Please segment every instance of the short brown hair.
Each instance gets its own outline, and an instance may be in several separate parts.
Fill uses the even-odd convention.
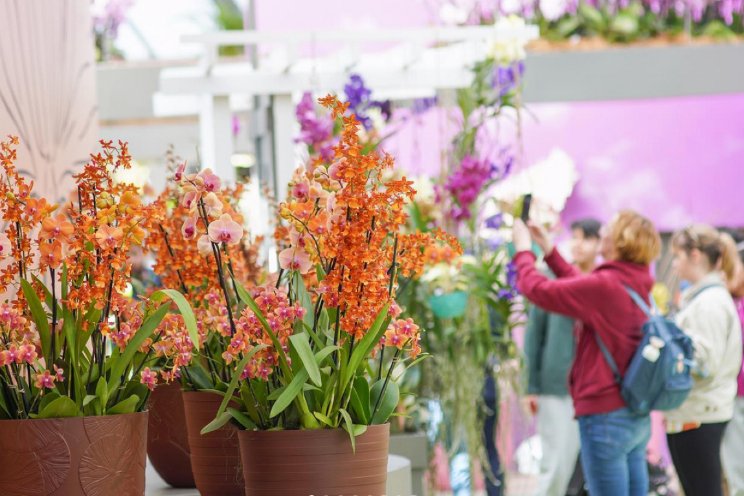
[[[612,241],[619,260],[640,264],[648,265],[659,256],[661,249],[661,242],[660,237],[653,223],[645,217],[632,210],[623,210],[618,213],[610,224],[608,235]]]

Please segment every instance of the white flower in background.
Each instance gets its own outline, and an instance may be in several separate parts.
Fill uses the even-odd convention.
[[[510,15],[499,18],[494,25],[495,36],[491,43],[490,51],[490,55],[498,62],[505,65],[509,65],[526,57],[525,47],[527,43],[528,39],[526,35],[526,24],[523,18],[516,15]]]
[[[379,107],[370,107],[365,112],[367,116],[371,120],[372,126],[375,131],[380,134],[385,130],[386,124],[384,117]]]
[[[502,0],[500,4],[500,10],[502,14],[506,15],[519,14],[522,10],[523,5],[521,0]]]
[[[531,212],[531,218],[536,221],[548,225],[554,224],[558,219],[558,215],[565,207],[567,199],[571,196],[573,189],[579,178],[575,163],[566,152],[560,149],[554,149],[547,158],[507,177],[493,188],[493,197],[499,201],[508,204],[513,204],[525,194],[532,193],[533,197]]]
[[[566,0],[539,0],[539,8],[544,18],[549,21],[555,21],[561,18],[567,11],[569,7],[569,2]]]
[[[426,176],[417,176],[413,181],[413,187],[416,192],[416,201],[433,201],[435,197],[434,185],[430,177]]]
[[[461,25],[466,23],[468,18],[468,11],[461,7],[450,3],[445,3],[440,7],[439,14],[440,20],[446,25]]]

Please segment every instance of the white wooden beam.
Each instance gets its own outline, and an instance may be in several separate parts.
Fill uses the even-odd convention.
[[[274,169],[277,199],[283,202],[287,194],[287,185],[298,165],[295,150],[297,146],[294,139],[297,134],[296,127],[295,109],[291,93],[273,95],[271,105],[273,137]]]
[[[229,101],[229,96],[204,94],[201,98],[201,104],[199,121],[200,135],[200,155],[202,168],[210,168],[225,182],[231,184],[235,183],[235,171],[230,160],[233,153],[232,117]]]

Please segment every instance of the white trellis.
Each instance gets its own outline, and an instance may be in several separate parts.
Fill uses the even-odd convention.
[[[378,98],[404,99],[435,94],[439,91],[468,86],[472,80],[471,66],[487,57],[497,41],[514,40],[525,43],[539,35],[536,27],[474,26],[473,27],[290,32],[224,31],[183,37],[183,42],[203,44],[204,56],[196,65],[162,70],[160,81],[160,92],[167,95],[194,95],[200,98],[200,138],[202,163],[211,166],[220,176],[230,181],[235,176],[230,161],[232,146],[230,96],[261,96],[269,98],[270,124],[273,140],[273,158],[274,180],[279,197],[283,197],[286,185],[296,165],[294,137],[296,128],[292,95],[302,91],[339,91],[352,72],[360,73]],[[252,61],[225,61],[218,58],[219,46],[240,45],[255,53],[270,49]],[[333,45],[335,52],[321,57],[301,55],[302,50],[314,53],[319,45]],[[377,51],[362,51],[370,45],[376,45]]]

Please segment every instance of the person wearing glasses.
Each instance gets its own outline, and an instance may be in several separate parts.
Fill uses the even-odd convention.
[[[650,263],[659,256],[661,245],[660,238],[652,222],[638,213],[629,210],[618,213],[603,232],[600,245],[605,262],[588,274],[584,274],[564,260],[551,244],[541,227],[516,220],[513,229],[513,242],[518,252],[514,260],[518,274],[517,287],[528,300],[547,311],[562,314],[578,320],[576,355],[571,368],[569,386],[579,424],[582,466],[590,494],[604,496],[647,496],[649,484],[646,457],[646,448],[651,432],[650,415],[634,415],[627,407],[609,365],[600,351],[595,335],[600,335],[623,375],[641,341],[642,326],[647,319],[628,294],[626,286],[640,295],[649,295],[655,281],[650,272]],[[545,261],[558,279],[549,279],[535,268],[536,257],[531,251],[532,237],[546,254]]]
[[[726,236],[710,226],[695,225],[674,233],[672,238],[673,266],[678,275],[691,284],[682,294],[680,310],[676,317],[677,324],[693,340],[695,361],[693,375],[693,387],[687,399],[679,408],[665,413],[665,422],[670,453],[684,492],[688,496],[719,496],[723,494],[722,482],[721,449],[722,439],[728,422],[732,419],[737,391],[737,379],[742,363],[742,329],[737,310],[726,283],[735,276],[737,255],[735,247]]]

